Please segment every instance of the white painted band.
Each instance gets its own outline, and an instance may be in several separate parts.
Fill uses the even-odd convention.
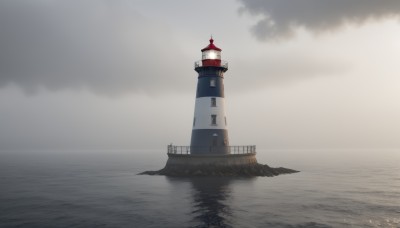
[[[218,97],[200,97],[196,98],[193,124],[193,129],[227,129],[225,109],[225,105],[224,98]],[[213,106],[212,98],[215,98],[215,106]],[[213,125],[213,115],[215,115],[215,120]]]

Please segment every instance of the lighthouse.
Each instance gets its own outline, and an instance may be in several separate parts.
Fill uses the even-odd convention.
[[[198,74],[198,78],[197,85],[195,106],[190,146],[191,154],[195,155],[216,154],[229,154],[230,152],[227,124],[227,119],[225,109],[224,78],[224,74],[228,69],[228,63],[221,60],[221,49],[216,46],[212,37],[211,38],[207,47],[201,49],[202,55],[202,60],[195,62],[195,70]]]
[[[195,62],[194,69],[197,73],[197,86],[192,130],[191,135],[191,141],[189,146],[177,146],[172,144],[168,145],[167,150],[168,159],[164,168],[157,171],[146,171],[139,174],[175,176],[272,176],[287,173],[292,173],[297,171],[284,168],[272,168],[267,165],[258,164],[256,157],[256,145],[250,145],[238,146],[229,144],[227,116],[225,110],[224,75],[228,68],[228,63],[221,60],[221,49],[217,47],[211,37],[207,46],[201,50],[202,55],[201,60]]]
[[[221,60],[221,49],[216,46],[212,37],[211,37],[208,45],[201,50],[201,60],[194,62],[194,69],[197,73],[197,84],[195,104],[193,122],[191,136],[191,141],[189,146],[182,146],[168,145],[168,160],[166,166],[167,170],[180,170],[188,168],[191,170],[196,167],[209,165],[218,167],[241,166],[245,166],[257,164],[256,155],[256,145],[234,146],[230,145],[228,134],[228,123],[225,108],[224,75],[228,69],[228,63]]]

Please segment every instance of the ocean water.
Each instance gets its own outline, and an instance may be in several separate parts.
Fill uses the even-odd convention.
[[[165,151],[85,151],[0,151],[0,227],[249,227],[400,227],[400,150],[270,150],[258,151],[257,157],[260,163],[296,169],[301,173],[271,177],[239,178],[176,178],[161,176],[135,175],[141,171],[161,169],[164,165],[167,158]]]

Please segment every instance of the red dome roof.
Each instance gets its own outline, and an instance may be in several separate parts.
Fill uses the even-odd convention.
[[[214,40],[213,41],[212,36],[209,41],[210,41],[210,44],[206,47],[200,50],[203,51],[201,52],[208,50],[213,50],[222,51],[221,49],[217,47],[213,44]]]

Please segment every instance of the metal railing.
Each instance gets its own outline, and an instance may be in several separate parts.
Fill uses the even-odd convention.
[[[170,144],[167,148],[167,154],[180,154],[184,155],[185,154],[190,155],[192,151],[201,151],[203,152],[199,154],[213,154],[214,151],[226,151],[230,154],[255,154],[256,152],[256,146],[254,145],[238,146],[211,146],[207,147],[181,146],[177,146]]]
[[[221,60],[220,65],[217,66],[219,67],[226,68],[227,70],[228,66],[228,62],[226,61]],[[203,65],[202,60],[198,60],[200,61],[196,61],[194,64],[194,68],[202,67]]]

